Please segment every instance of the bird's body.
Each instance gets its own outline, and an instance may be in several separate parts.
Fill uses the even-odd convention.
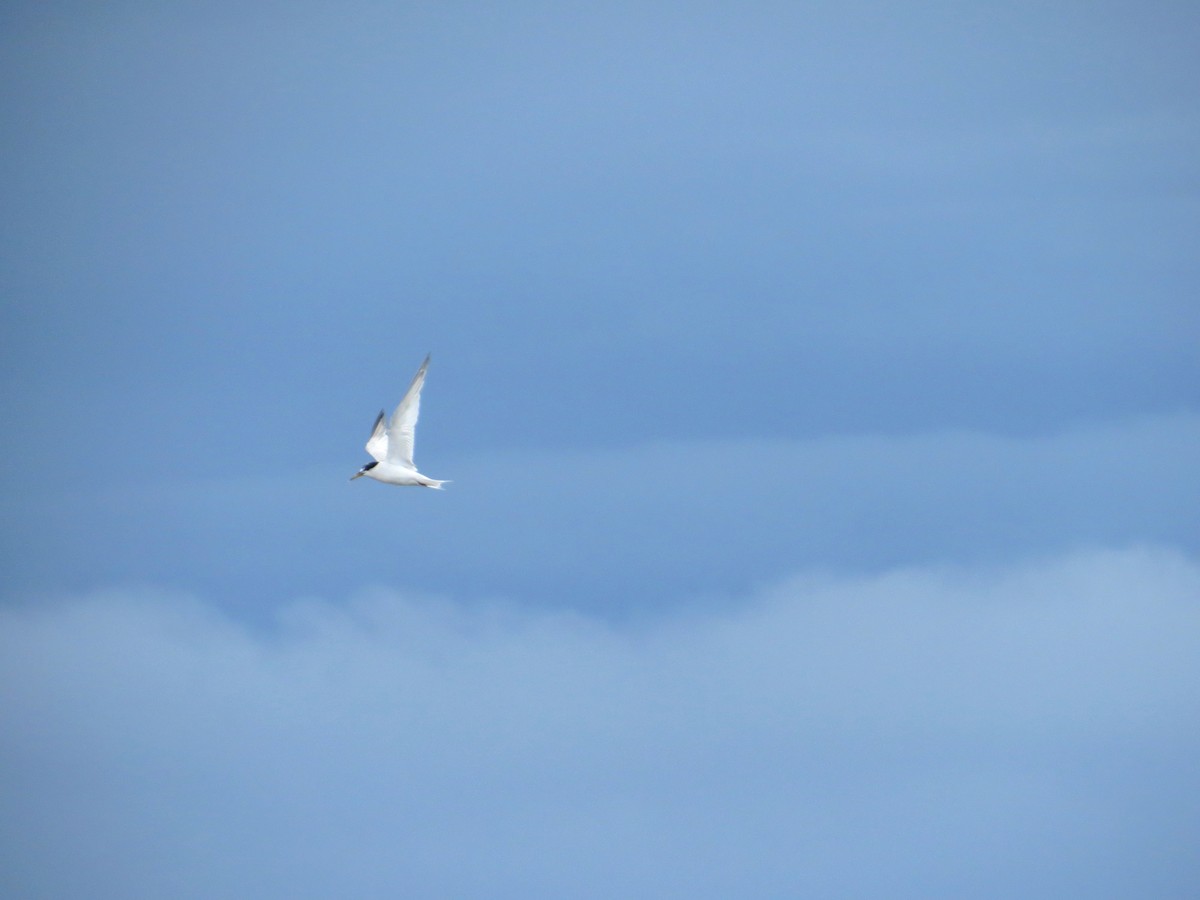
[[[389,421],[382,411],[377,418],[372,433],[366,444],[366,450],[375,460],[363,466],[351,479],[366,476],[381,482],[401,486],[419,486],[441,489],[445,482],[427,477],[417,470],[413,461],[413,449],[416,423],[419,415],[420,395],[430,359],[427,355]]]

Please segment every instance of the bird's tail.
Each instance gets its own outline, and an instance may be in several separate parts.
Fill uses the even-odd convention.
[[[439,490],[443,490],[443,485],[450,482],[447,480],[438,480],[427,478],[421,482],[422,486]]]

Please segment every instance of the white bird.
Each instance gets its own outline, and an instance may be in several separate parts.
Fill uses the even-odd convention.
[[[427,355],[389,421],[385,423],[385,414],[381,411],[375,422],[372,433],[365,446],[374,461],[364,465],[350,480],[364,475],[385,483],[404,486],[419,486],[441,489],[444,481],[432,479],[418,472],[413,461],[415,430],[419,414],[420,396],[430,359]]]

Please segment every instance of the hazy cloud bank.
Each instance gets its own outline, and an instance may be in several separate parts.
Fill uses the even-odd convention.
[[[581,450],[517,448],[454,458],[433,447],[422,460],[436,476],[455,480],[445,493],[408,492],[347,480],[365,457],[356,441],[340,465],[300,469],[248,457],[240,477],[146,479],[95,489],[73,482],[24,487],[10,499],[14,526],[5,533],[9,591],[77,591],[107,584],[169,584],[213,599],[242,614],[268,617],[276,604],[301,596],[345,597],[374,584],[456,596],[489,596],[618,615],[650,605],[688,605],[700,594],[739,596],[798,571],[878,572],[903,565],[1000,563],[1082,547],[1160,543],[1200,553],[1200,471],[1194,463],[1200,443],[1200,416],[1187,412],[1068,427],[1048,434],[1007,435],[954,431],[885,435],[834,435],[792,440],[746,439],[659,442]]]
[[[154,591],[101,593],[0,612],[0,658],[3,662],[4,883],[13,894],[59,896],[731,896],[1183,896],[1200,874],[1191,840],[1200,815],[1200,699],[1200,564],[1173,551],[1146,548],[1075,553],[1021,566],[901,570],[870,578],[797,577],[723,611],[615,626],[587,617],[373,592],[344,607],[321,602],[294,602],[268,630],[250,630],[201,601]]]

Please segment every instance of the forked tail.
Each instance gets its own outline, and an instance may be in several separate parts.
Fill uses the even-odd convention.
[[[443,485],[451,482],[448,480],[439,480],[431,479],[426,477],[424,481],[420,482],[421,486],[428,487],[434,489],[441,490],[443,489]]]

